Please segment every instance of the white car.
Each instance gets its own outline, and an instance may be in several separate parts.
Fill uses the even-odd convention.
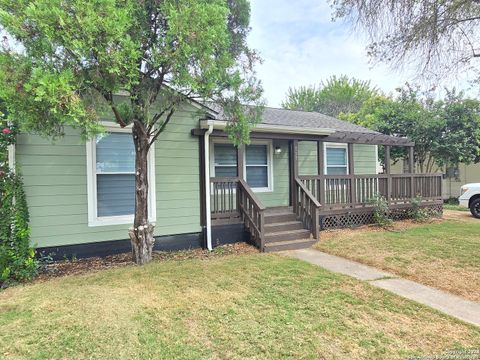
[[[473,183],[469,184],[461,186],[461,195],[459,198],[460,207],[461,206],[469,208],[473,216],[480,219],[480,183]]]

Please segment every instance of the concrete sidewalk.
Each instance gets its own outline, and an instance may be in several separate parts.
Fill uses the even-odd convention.
[[[396,275],[375,269],[375,268],[339,257],[331,255],[312,249],[302,249],[281,252],[282,254],[300,259],[322,267],[333,272],[344,274],[353,277],[357,279],[366,281],[375,286],[428,306],[464,321],[480,327],[480,303],[469,301],[455,295],[408,280],[400,278]]]

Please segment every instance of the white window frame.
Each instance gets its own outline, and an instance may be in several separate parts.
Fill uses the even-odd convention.
[[[88,206],[88,227],[129,224],[133,223],[134,218],[134,214],[129,215],[109,216],[98,217],[97,190],[97,180],[96,157],[96,139],[94,138],[87,141],[86,145],[87,167],[87,184]],[[147,162],[148,162],[148,180],[149,184],[148,201],[149,221],[155,224],[156,218],[156,205],[155,182],[155,146],[153,145],[149,151]],[[104,125],[106,132],[128,133],[131,134],[132,130],[132,125],[122,128],[119,124],[105,122],[101,124]]]
[[[324,174],[329,176],[328,171],[328,167],[331,167],[346,168],[346,174],[344,175],[349,175],[349,167],[348,148],[348,144],[344,143],[328,143],[324,142]],[[327,148],[338,148],[345,149],[346,159],[346,165],[338,165],[328,166],[327,161]]]
[[[273,144],[272,140],[251,140],[250,145],[267,145],[267,167],[268,187],[251,187],[254,192],[274,192],[273,177]],[[210,173],[212,177],[215,177],[214,144],[233,144],[226,139],[213,139],[210,143]],[[247,174],[246,173],[247,169],[246,160],[246,150],[244,154],[243,168],[244,178],[243,180],[247,181],[246,178]]]

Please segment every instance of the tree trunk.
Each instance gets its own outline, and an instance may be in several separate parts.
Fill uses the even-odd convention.
[[[135,121],[132,130],[133,139],[136,153],[135,168],[135,214],[133,227],[129,229],[129,234],[132,246],[132,253],[134,261],[138,264],[142,265],[148,262],[152,259],[152,254],[154,242],[154,225],[150,224],[148,220],[148,193],[149,189],[148,178],[148,166],[147,162],[149,147],[149,138],[146,132],[145,126],[140,121]]]

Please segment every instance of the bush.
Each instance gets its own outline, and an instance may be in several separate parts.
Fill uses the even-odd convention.
[[[455,197],[451,197],[449,198],[445,200],[444,199],[444,204],[449,205],[459,205],[459,201],[458,198]]]
[[[380,226],[385,227],[391,225],[393,221],[389,217],[390,211],[388,203],[385,198],[385,197],[377,195],[376,197],[370,200],[370,203],[373,204],[373,219],[375,223]]]
[[[432,210],[431,210],[424,208],[421,207],[421,197],[417,197],[413,199],[411,203],[412,207],[410,213],[411,217],[417,222],[425,222],[435,216],[439,216],[440,215]]]
[[[0,286],[3,287],[13,282],[23,281],[31,279],[36,274],[37,264],[35,257],[35,251],[30,245],[29,239],[30,235],[28,209],[22,181],[20,176],[12,172],[4,170],[0,175],[0,196],[1,200],[0,207]]]

